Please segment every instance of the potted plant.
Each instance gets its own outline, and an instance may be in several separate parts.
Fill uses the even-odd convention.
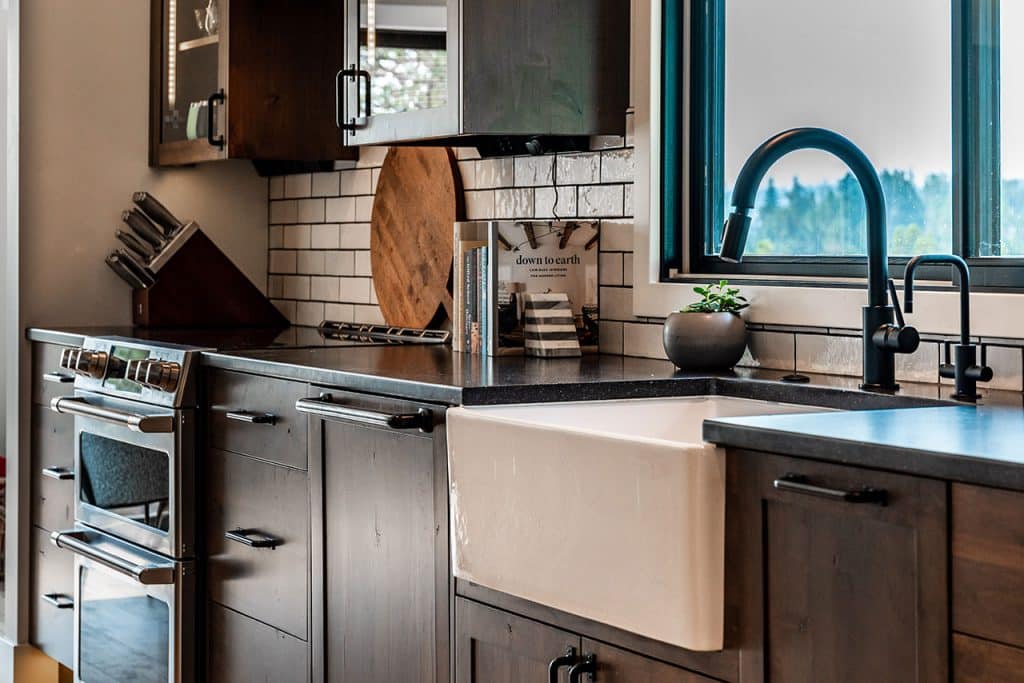
[[[701,296],[700,300],[668,316],[663,327],[663,343],[667,356],[681,370],[723,370],[731,368],[740,360],[746,347],[747,333],[745,322],[738,312],[749,306],[747,299],[741,295],[738,288],[729,286],[728,281],[723,280],[716,284],[694,287],[694,292]]]

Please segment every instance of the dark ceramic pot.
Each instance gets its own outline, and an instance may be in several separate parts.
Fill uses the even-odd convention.
[[[668,358],[681,370],[725,370],[733,367],[743,356],[747,340],[747,332],[743,318],[738,313],[701,313],[678,312],[668,315],[663,328],[663,343]]]

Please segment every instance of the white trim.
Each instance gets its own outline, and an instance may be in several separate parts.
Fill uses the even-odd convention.
[[[658,279],[661,226],[659,208],[662,190],[660,183],[660,88],[662,63],[661,44],[661,3],[657,0],[634,0],[635,36],[649,36],[649,40],[635,40],[633,74],[636,175],[635,188],[633,313],[639,317],[660,318],[694,300],[691,287],[681,283],[662,283]],[[857,328],[861,326],[861,309],[866,303],[865,289],[830,287],[804,287],[759,285],[743,288],[753,303],[748,316],[752,322],[807,326]],[[974,293],[972,297],[972,334],[978,336],[1024,338],[1024,295],[1003,293]],[[907,318],[922,332],[952,334],[958,333],[958,294],[947,292],[921,292],[916,298],[916,314]],[[684,100],[684,125],[689,125],[688,103]],[[747,277],[732,275],[729,280],[740,283]],[[689,199],[684,183],[684,207]],[[684,74],[684,84],[688,86],[690,74]],[[690,3],[685,3],[687,25]]]

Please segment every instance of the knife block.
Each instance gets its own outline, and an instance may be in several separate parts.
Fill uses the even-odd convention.
[[[155,273],[155,283],[146,289],[133,289],[133,323],[140,327],[287,327],[290,323],[263,294],[200,229],[196,228]]]

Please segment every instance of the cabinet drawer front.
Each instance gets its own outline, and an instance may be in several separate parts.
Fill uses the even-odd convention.
[[[209,614],[207,680],[211,683],[251,683],[255,681],[286,681],[298,683],[308,683],[310,679],[309,647],[306,643],[265,624],[260,623],[216,604],[209,604]]]
[[[73,476],[74,462],[74,417],[69,415],[60,415],[40,406],[32,406],[32,419],[31,466],[32,470],[31,523],[49,531],[55,531],[70,528],[74,522],[74,479],[66,477]],[[44,468],[54,475],[65,477],[60,479],[44,474]]]
[[[952,487],[952,572],[953,592],[952,601],[954,630],[1018,646],[1024,647],[1024,494],[996,489],[956,484]]]
[[[308,390],[305,384],[239,373],[216,371],[208,378],[209,422],[210,442],[213,447],[303,469],[307,467],[306,418],[295,410],[296,400],[306,397]]]
[[[32,383],[32,402],[38,405],[48,406],[53,398],[69,395],[73,392],[73,382],[67,381],[73,377],[70,371],[60,368],[59,362],[61,353],[66,347],[52,344],[34,343],[32,349],[33,360],[32,365],[33,370]],[[64,381],[56,381],[59,377]]]
[[[309,501],[306,472],[211,448],[207,460],[209,582],[211,599],[302,639],[306,639],[308,631],[309,573]],[[277,542],[276,547],[258,547],[261,541]],[[256,546],[245,545],[246,538],[254,541]],[[235,531],[233,541],[224,535]]]
[[[523,681],[547,681],[549,662],[572,649],[579,653],[580,641],[579,636],[462,598],[456,598],[456,668],[455,683],[519,683]],[[567,667],[561,667],[559,682],[567,682]]]
[[[1024,650],[955,633],[953,639],[953,683],[989,683],[996,681],[1003,683],[1024,683]]]
[[[73,666],[73,644],[74,610],[69,606],[74,594],[74,580],[73,555],[67,551],[56,547],[49,541],[49,531],[33,527],[31,532],[30,591],[30,642],[44,653],[68,667]]]

